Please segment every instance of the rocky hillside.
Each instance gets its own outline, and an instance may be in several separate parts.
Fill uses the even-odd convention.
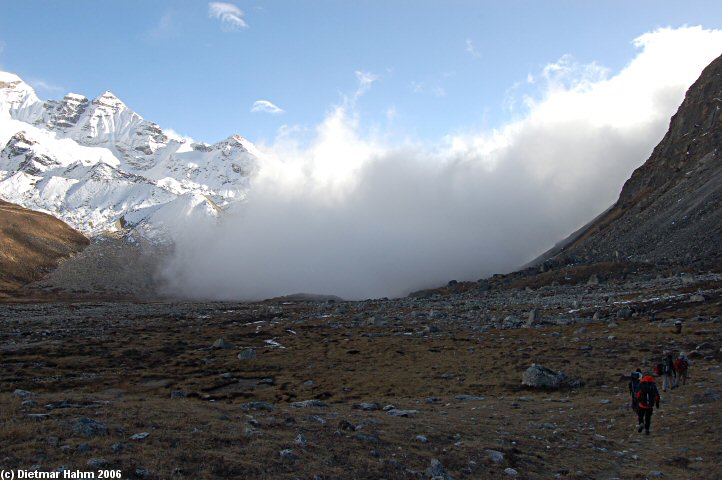
[[[3,291],[13,291],[30,282],[37,280],[56,267],[60,259],[67,257],[83,250],[89,243],[88,239],[59,220],[49,215],[31,210],[0,200],[0,261],[0,297]]]
[[[722,260],[722,141],[722,56],[711,63],[687,92],[685,99],[671,120],[668,132],[645,163],[637,169],[625,184],[618,200],[609,210],[547,254],[542,260],[558,259],[565,263],[590,263],[614,260],[657,263],[668,261],[692,265],[719,265]]]

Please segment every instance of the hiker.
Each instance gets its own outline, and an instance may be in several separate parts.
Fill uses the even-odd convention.
[[[639,390],[636,395],[638,406],[638,426],[637,431],[641,433],[644,428],[645,434],[649,436],[650,430],[651,418],[654,406],[659,408],[660,404],[660,396],[653,377],[648,374],[641,378],[639,385]]]
[[[680,352],[679,356],[674,362],[673,366],[676,374],[675,382],[672,388],[678,388],[680,379],[682,380],[682,384],[685,385],[688,374],[688,369],[691,363],[684,352]]]
[[[667,352],[665,356],[662,364],[663,386],[663,391],[666,392],[668,386],[672,388],[676,377],[673,362],[673,358],[671,353]]]
[[[640,381],[642,377],[641,369],[638,369],[630,374],[630,381],[628,385],[631,397],[631,407],[634,412],[638,414],[638,408],[637,393],[639,390]]]

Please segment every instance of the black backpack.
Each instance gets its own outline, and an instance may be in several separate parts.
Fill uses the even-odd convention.
[[[630,383],[630,387],[632,391],[632,393],[636,394],[639,391],[640,387],[640,383],[641,375],[640,373],[635,371],[630,376],[631,378]]]
[[[653,407],[656,401],[657,392],[656,385],[651,382],[640,382],[639,387],[640,394],[639,397],[639,403],[640,403],[648,407]]]

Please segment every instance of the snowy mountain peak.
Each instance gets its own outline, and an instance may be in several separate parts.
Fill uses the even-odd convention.
[[[34,90],[18,76],[8,72],[0,71],[0,114],[8,114],[12,117],[23,117],[22,119],[30,118],[39,111],[41,102],[36,95]]]
[[[128,108],[122,101],[109,90],[106,90],[104,93],[97,97],[93,100],[93,104],[95,105],[112,108],[118,111]]]
[[[93,235],[122,226],[155,235],[169,225],[199,215],[216,217],[231,203],[244,200],[252,177],[258,168],[260,154],[250,141],[236,134],[212,145],[201,142],[185,145],[183,140],[137,114],[109,90],[91,100],[81,94],[69,93],[60,100],[39,101],[33,89],[14,74],[0,71],[0,198],[31,208],[47,211],[87,234]]]

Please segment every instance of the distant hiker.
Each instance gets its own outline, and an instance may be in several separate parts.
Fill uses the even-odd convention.
[[[641,369],[638,369],[630,374],[630,381],[628,385],[629,390],[631,398],[631,402],[630,406],[635,413],[638,413],[638,405],[637,394],[640,388],[640,381],[642,377]]]
[[[641,433],[644,428],[645,434],[649,435],[650,431],[649,432],[654,405],[659,409],[660,403],[660,396],[652,375],[646,375],[641,378],[639,385],[639,390],[636,395],[638,406],[638,426],[637,431]]]
[[[678,387],[680,379],[682,380],[682,384],[685,385],[688,374],[688,369],[691,363],[684,352],[680,352],[679,356],[674,362],[673,366],[676,374],[675,382],[672,388]]]
[[[665,356],[662,364],[663,386],[663,391],[666,392],[668,385],[671,389],[673,385],[675,377],[675,372],[673,362],[673,358],[671,353],[667,352]]]

